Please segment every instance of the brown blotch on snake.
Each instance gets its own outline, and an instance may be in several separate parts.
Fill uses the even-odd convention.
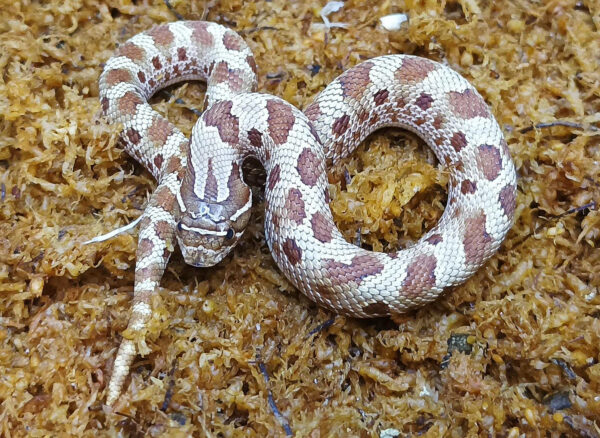
[[[483,100],[471,89],[467,89],[466,91],[460,92],[453,91],[449,92],[449,103],[455,113],[465,119],[470,119],[476,117],[483,117],[485,118],[490,117],[489,109]]]
[[[428,76],[431,71],[435,70],[435,64],[426,59],[409,57],[403,60],[402,64],[395,73],[395,78],[399,81],[405,83],[415,83],[423,81]]]
[[[245,47],[245,43],[237,33],[230,31],[226,31],[223,37],[223,44],[227,49],[237,51],[241,51]]]
[[[317,182],[319,177],[319,172],[320,160],[312,150],[305,147],[299,156],[296,168],[302,182],[306,185],[310,187],[314,186]]]
[[[477,163],[481,171],[488,180],[492,181],[496,179],[502,170],[502,158],[500,154],[500,150],[494,146],[488,145],[482,145],[478,147]]]
[[[479,214],[466,220],[465,233],[463,240],[466,262],[471,265],[483,257],[492,241],[491,236],[487,233],[486,226],[486,217],[485,213],[481,212]]]
[[[137,106],[142,104],[142,99],[135,93],[131,91],[128,91],[119,99],[118,104],[119,110],[123,113],[129,115],[134,115],[137,111]]]
[[[109,72],[106,77],[107,84],[113,86],[121,82],[127,82],[132,80],[132,75],[128,70],[124,69],[116,69]]]
[[[135,62],[143,60],[145,56],[145,52],[144,49],[132,43],[126,43],[120,47],[117,51],[117,56],[123,56]]]
[[[268,118],[267,120],[269,133],[276,145],[280,145],[286,142],[289,134],[295,122],[295,118],[289,105],[287,105],[280,101],[275,99],[269,99],[267,102],[266,107],[268,114]]]
[[[153,119],[151,124],[148,130],[148,135],[151,140],[156,144],[160,146],[164,144],[173,131],[173,125],[165,119],[159,116],[158,116]]]
[[[213,46],[213,35],[208,31],[208,27],[207,23],[203,22],[188,22],[187,26],[193,28],[192,36],[192,40],[197,44],[204,46]]]
[[[506,217],[513,217],[516,205],[516,189],[514,185],[510,184],[504,187],[500,192],[499,197],[499,201],[502,208]]]
[[[174,36],[172,32],[167,27],[163,26],[156,26],[148,31],[148,33],[152,38],[155,43],[160,46],[167,46],[171,44],[174,40]]]
[[[212,110],[206,112],[205,122],[207,125],[216,127],[222,141],[228,143],[233,143],[237,142],[239,133],[239,122],[238,118],[231,114],[231,110],[233,103],[230,101],[217,101],[210,109]]]
[[[436,256],[421,254],[414,259],[408,266],[406,271],[407,273],[405,278],[402,283],[402,292],[408,295],[414,295],[419,293],[423,289],[427,289],[432,287],[436,284],[435,270],[437,263]]]
[[[350,264],[343,263],[336,260],[329,259],[325,261],[325,269],[330,279],[332,286],[345,284],[352,282],[358,285],[368,276],[375,275],[381,272],[384,266],[374,254],[363,254],[354,256]]]
[[[344,97],[350,97],[354,99],[358,99],[362,97],[365,90],[371,82],[370,77],[370,72],[373,66],[373,63],[366,61],[345,72],[343,75],[338,78],[340,85],[341,85]]]
[[[332,221],[328,219],[321,212],[317,212],[312,215],[310,222],[314,237],[318,240],[323,243],[327,243],[332,240],[333,226]]]
[[[288,219],[294,222],[298,225],[300,225],[306,217],[305,204],[302,198],[302,193],[296,188],[291,188],[286,196],[286,200],[284,206],[284,211]]]
[[[297,245],[296,241],[288,238],[285,241],[282,246],[283,247],[283,251],[291,265],[296,265],[301,262],[302,256],[302,252],[301,248]]]

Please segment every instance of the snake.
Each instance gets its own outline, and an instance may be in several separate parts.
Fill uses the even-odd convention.
[[[400,54],[384,55],[361,62],[336,78],[302,111],[278,97],[257,92],[257,65],[251,50],[239,34],[219,24],[201,21],[180,21],[157,25],[125,41],[107,61],[99,78],[100,107],[108,122],[119,126],[119,139],[128,153],[146,168],[158,182],[140,218],[136,259],[133,302],[128,324],[115,359],[107,397],[108,406],[117,400],[152,314],[151,302],[171,255],[178,244],[186,264],[207,268],[220,262],[240,240],[251,214],[252,192],[244,180],[242,165],[248,157],[257,158],[265,169],[265,240],[278,267],[298,290],[324,308],[358,318],[378,317],[402,313],[435,300],[447,288],[463,283],[497,251],[512,225],[516,207],[516,172],[504,135],[484,99],[470,83],[451,68],[426,58]],[[449,175],[446,208],[437,224],[412,245],[391,253],[372,252],[347,242],[335,224],[329,205],[327,169],[354,151],[369,134],[383,127],[399,127],[413,132],[425,141]],[[185,79],[206,81],[206,108],[195,124],[189,138],[151,107],[147,100],[158,90]]]

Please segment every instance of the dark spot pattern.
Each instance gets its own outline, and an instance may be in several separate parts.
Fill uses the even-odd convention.
[[[427,93],[423,93],[416,99],[415,103],[421,110],[425,111],[430,108],[432,103],[433,103],[433,97]]]
[[[281,170],[279,164],[276,164],[270,172],[267,181],[267,185],[269,189],[269,190],[273,190],[277,183],[279,182],[280,178],[280,174]]]
[[[456,152],[460,152],[463,148],[467,146],[467,140],[465,134],[461,132],[455,132],[452,136],[450,140],[450,145],[454,148]]]
[[[208,158],[206,180],[204,190],[204,198],[208,200],[213,200],[217,199],[218,191],[218,182],[214,173],[212,161],[212,158]]]
[[[332,132],[339,137],[341,137],[347,130],[349,126],[350,117],[346,114],[344,114],[334,121],[333,125],[332,126]]]
[[[259,72],[257,72],[257,67],[256,62],[253,56],[249,55],[246,57],[246,61],[249,65],[252,71],[255,75]]]
[[[168,161],[166,166],[165,171],[168,174],[181,172],[183,168],[182,163],[180,158],[176,156],[172,156]]]
[[[224,83],[230,80],[230,72],[228,64],[224,61],[220,61],[215,65],[213,69],[210,73],[210,78],[212,82],[217,83]]]
[[[229,199],[232,205],[237,209],[241,208],[246,205],[251,195],[251,192],[249,188],[243,181],[241,175],[241,168],[235,161],[232,165],[232,169],[229,176],[227,186],[229,193]],[[249,212],[245,213],[249,215]]]
[[[466,179],[462,181],[461,186],[461,193],[465,195],[475,193],[477,186],[475,182],[467,179]]]
[[[105,115],[108,113],[109,107],[109,102],[108,98],[104,97],[101,100],[101,104],[102,110]]]
[[[160,170],[162,166],[164,158],[163,159],[163,155],[159,153],[154,158],[153,162],[155,166],[156,170]]]
[[[302,252],[301,248],[297,245],[296,241],[288,238],[282,245],[283,251],[291,265],[294,266],[301,262],[302,256]]]
[[[386,89],[382,89],[384,90],[380,90],[374,94],[374,101],[377,107],[381,105],[387,101],[389,95],[389,91]]]
[[[164,220],[160,220],[155,223],[154,228],[157,236],[163,241],[169,240],[173,236],[174,227]]]
[[[144,72],[142,71],[138,71],[137,75],[138,79],[142,84],[146,82],[146,78]]]
[[[144,238],[138,241],[137,256],[136,254],[137,259],[140,259],[147,256],[152,253],[154,246],[153,242],[149,239],[148,238]]]
[[[127,129],[125,134],[129,143],[133,144],[134,145],[138,145],[141,140],[141,136],[139,132],[139,131],[134,128],[131,128]]]
[[[161,70],[162,69],[162,65],[158,56],[156,56],[152,58],[152,63],[153,67],[157,70]]]
[[[254,147],[258,148],[262,146],[262,134],[255,128],[253,128],[247,132],[247,134],[250,144]]]
[[[185,48],[183,47],[179,47],[178,46],[177,51],[178,60],[182,62],[187,60],[187,53]]]

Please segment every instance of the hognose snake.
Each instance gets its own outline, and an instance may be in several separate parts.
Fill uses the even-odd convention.
[[[250,217],[252,195],[241,174],[242,161],[251,155],[259,159],[267,172],[265,226],[267,243],[279,268],[298,289],[322,306],[357,317],[372,317],[399,313],[434,300],[445,288],[463,282],[495,253],[511,225],[515,209],[516,173],[502,132],[481,96],[465,79],[444,65],[422,58],[403,55],[382,56],[362,63],[345,72],[323,90],[303,113],[279,98],[254,92],[257,83],[256,64],[249,48],[238,34],[215,23],[183,21],[154,27],[126,41],[107,62],[100,78],[100,105],[109,122],[122,124],[121,138],[128,153],[145,166],[159,182],[140,221],[133,305],[127,333],[120,345],[108,391],[107,404],[115,403],[136,351],[136,342],[143,338],[152,311],[150,303],[177,240],[186,262],[196,266],[211,266],[221,261],[239,240]],[[438,224],[411,247],[389,254],[369,252],[346,242],[335,225],[329,207],[326,167],[351,153],[368,134],[384,126],[399,126],[421,135],[450,173],[447,206]],[[146,102],[159,89],[178,81],[199,79],[207,81],[207,108],[193,129],[190,141]]]

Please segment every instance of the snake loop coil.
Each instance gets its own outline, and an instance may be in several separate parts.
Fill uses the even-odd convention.
[[[345,72],[322,91],[304,113],[277,97],[256,93],[256,64],[249,48],[238,34],[215,23],[183,21],[157,26],[130,39],[107,62],[100,79],[101,107],[110,122],[123,124],[122,139],[128,153],[145,166],[159,182],[140,221],[133,307],[128,329],[131,339],[124,337],[116,359],[106,402],[111,405],[116,399],[136,352],[135,341],[142,337],[152,311],[150,303],[177,240],[186,262],[195,266],[211,266],[219,262],[239,240],[250,217],[252,195],[241,174],[241,162],[250,155],[259,159],[267,171],[265,227],[267,243],[278,266],[298,289],[322,306],[357,317],[371,317],[399,313],[435,300],[445,288],[462,283],[495,253],[512,224],[515,209],[516,173],[500,128],[477,90],[452,69],[427,59],[403,55],[382,56],[362,63]],[[385,126],[403,127],[421,136],[451,173],[446,210],[438,224],[411,247],[391,254],[369,252],[346,242],[336,227],[328,204],[326,165],[350,154],[368,134]],[[175,82],[200,78],[207,82],[208,108],[195,125],[189,142],[177,128],[151,108],[147,101],[157,90]]]

